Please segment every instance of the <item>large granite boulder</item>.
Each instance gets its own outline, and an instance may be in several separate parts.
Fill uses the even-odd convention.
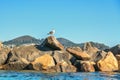
[[[52,49],[53,50],[63,50],[64,48],[64,47],[54,36],[50,36],[48,37],[47,37],[41,45],[41,47],[46,47],[44,48],[48,47]]]
[[[66,50],[70,53],[77,57],[78,59],[85,60],[89,60],[90,58],[90,57],[86,52],[82,51],[75,50],[71,48],[67,48]]]
[[[38,67],[43,67],[41,68],[46,70],[51,67],[55,66],[55,61],[54,63],[53,57],[48,54],[45,54],[41,56],[35,59],[36,60],[32,62],[33,68],[36,70],[42,69],[40,68]]]
[[[115,46],[110,49],[111,52],[115,55],[120,54],[120,44],[119,44]]]
[[[30,63],[31,62],[35,60],[35,59],[41,55],[40,51],[38,51],[40,50],[36,48],[35,45],[26,45],[28,46],[22,45],[24,46],[20,46],[12,48],[7,56],[7,60],[5,57],[5,61],[3,67],[4,70],[21,70],[26,69],[26,68]]]
[[[57,72],[76,72],[76,67],[73,66],[70,61],[70,54],[66,51],[54,51],[54,53],[53,57],[56,65],[55,64],[54,70]]]
[[[105,57],[101,59],[97,62],[97,66],[100,71],[114,71],[118,70],[118,62],[116,58],[115,57],[112,52],[108,52]]]
[[[11,57],[9,58],[15,58],[13,57],[20,58],[24,58],[28,61],[30,62],[34,61],[37,57],[41,55],[41,51],[37,48],[36,47],[35,45],[30,45],[26,46],[25,45],[21,46],[15,47],[11,50]]]
[[[54,51],[53,57],[55,61],[56,64],[58,64],[62,62],[63,61],[68,62],[66,63],[71,64],[69,58],[69,53],[65,51]]]
[[[17,59],[19,58],[16,59],[18,60],[9,62],[8,63],[1,66],[1,69],[4,70],[24,70],[29,64],[29,63],[26,59],[22,58]]]
[[[77,71],[79,72],[83,71],[81,72],[94,72],[95,71],[94,64],[95,66],[95,62],[87,61],[85,61],[77,60],[74,65],[77,67]]]

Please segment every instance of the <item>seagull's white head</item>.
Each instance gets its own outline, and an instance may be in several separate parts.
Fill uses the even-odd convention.
[[[52,31],[54,35],[55,31],[55,30],[53,29]]]

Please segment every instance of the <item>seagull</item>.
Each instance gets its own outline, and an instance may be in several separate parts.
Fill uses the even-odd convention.
[[[48,35],[52,35],[55,34],[55,30],[54,29],[48,33]]]

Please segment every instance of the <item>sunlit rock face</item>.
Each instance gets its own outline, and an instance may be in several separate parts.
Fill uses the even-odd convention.
[[[97,66],[100,71],[117,71],[118,69],[118,62],[116,58],[113,54],[112,52],[108,52],[105,57],[101,59],[97,62]]]
[[[83,51],[80,51],[70,48],[65,49],[70,53],[77,57],[78,59],[85,60],[89,60],[90,58],[90,57],[87,53]]]
[[[48,37],[47,37],[41,45],[43,47],[48,47],[52,49],[53,50],[63,50],[64,48],[64,47],[54,36],[50,36]]]

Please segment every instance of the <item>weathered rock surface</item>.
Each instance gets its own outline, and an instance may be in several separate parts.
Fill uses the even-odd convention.
[[[65,51],[54,51],[53,57],[55,61],[56,64],[58,64],[62,62],[63,61],[68,62],[66,63],[71,64],[69,60],[69,53]]]
[[[41,55],[39,50],[33,45],[29,45],[31,46],[23,46],[15,47],[10,50],[4,50],[4,53],[3,50],[1,55],[2,56],[0,56],[2,60],[0,60],[4,62],[1,62],[2,69],[7,70],[22,70],[26,68],[29,64],[29,63],[33,61],[38,57]]]
[[[107,55],[107,52],[103,51],[98,51],[95,55],[94,53],[94,57],[92,57],[92,60],[95,62],[97,62],[103,58]]]
[[[79,52],[82,52],[82,49],[79,47],[70,47],[70,48]]]
[[[76,72],[77,68],[76,70],[76,66],[75,68],[74,66],[69,64],[70,65],[60,65],[61,71],[62,72]]]
[[[45,39],[45,40],[41,45],[42,47],[46,47],[46,46],[52,49],[53,50],[63,50],[64,48],[64,46],[53,36],[49,36],[49,37]]]
[[[22,58],[20,58],[16,61],[13,61],[12,63],[12,61],[4,65],[3,64],[1,69],[4,70],[22,70],[26,68],[29,63],[26,59]]]
[[[49,55],[53,56],[54,52],[55,51],[41,51],[40,53],[41,55],[45,54],[49,54]]]
[[[56,70],[58,72],[76,72],[76,70],[77,70],[75,66],[72,65],[67,63],[68,62],[63,61],[62,62],[57,64],[55,67],[57,67]]]
[[[88,61],[81,61],[81,71],[88,72],[94,72],[95,71],[94,67],[92,63]]]
[[[117,60],[113,54],[112,52],[108,52],[105,57],[101,59],[97,62],[97,66],[100,71],[114,71],[118,70],[118,64]]]
[[[17,57],[20,58],[24,58],[30,62],[34,61],[37,57],[41,55],[41,53],[39,49],[37,49],[35,45],[32,45],[28,46],[24,46],[14,47],[11,52],[11,58]]]
[[[75,64],[73,64],[77,67],[77,71],[81,72],[79,71],[86,72],[94,72],[95,71],[94,64],[95,66],[95,62],[87,61],[85,61],[77,60]]]
[[[61,63],[47,69],[42,70],[44,69],[41,68],[41,65],[40,65],[39,69],[40,68],[42,72],[76,72],[76,67],[72,65],[65,63],[67,62],[63,62]]]
[[[54,51],[54,53],[53,57],[55,61],[56,65],[55,68],[57,72],[76,72],[76,67],[73,66],[70,61],[70,54],[66,51]]]
[[[8,48],[2,48],[4,49],[0,50],[0,65],[1,65],[5,64],[8,58],[8,53],[9,55],[10,49]]]
[[[38,65],[42,66],[42,69],[47,69],[51,67],[55,66],[54,60],[53,60],[52,56],[51,56],[48,54],[44,54],[44,55],[39,57],[35,59],[36,60],[32,62],[32,64],[35,70],[39,70],[39,66],[35,66]]]
[[[85,52],[78,51],[71,48],[67,48],[66,50],[70,53],[74,55],[79,59],[84,60],[89,60],[90,58],[90,56]]]
[[[90,55],[92,61],[93,59],[94,61],[94,58],[96,54],[99,50],[100,49],[98,49],[92,45],[90,44],[92,43],[87,42],[89,43],[85,43],[83,50],[84,51],[89,55]]]
[[[64,46],[53,36],[50,36],[46,38],[41,45],[24,45],[16,47],[9,48],[1,47],[3,46],[0,42],[0,69],[5,70],[37,70],[43,72],[80,72],[80,71],[85,72],[104,71],[115,71],[119,69],[120,71],[120,54],[119,56],[120,49],[119,51],[120,47],[118,44],[115,48],[109,49],[113,52],[108,52],[109,50],[105,52],[106,51],[101,51],[89,43],[89,42],[85,44],[82,48],[78,47],[69,47],[65,49],[64,50]],[[114,56],[113,54],[114,52]]]

